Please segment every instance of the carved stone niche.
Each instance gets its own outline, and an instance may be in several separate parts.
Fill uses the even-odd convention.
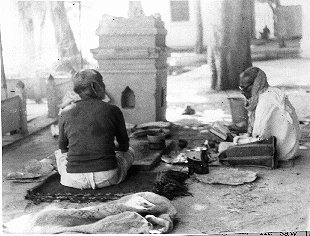
[[[122,91],[121,103],[121,107],[124,109],[131,109],[135,108],[135,95],[133,91],[127,86],[123,92]]]
[[[99,70],[103,77],[107,91],[113,102],[122,110],[126,122],[134,124],[156,121],[165,120],[166,106],[167,76],[167,60],[168,54],[165,40],[167,32],[160,17],[146,16],[127,18],[115,17],[104,14],[97,30],[97,34],[99,37],[99,47],[91,50],[99,65]]]

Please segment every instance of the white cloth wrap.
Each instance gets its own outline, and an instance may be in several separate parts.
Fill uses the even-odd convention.
[[[287,97],[279,88],[269,87],[264,93],[260,94],[257,106],[255,112],[255,117],[252,134],[253,137],[268,138],[271,136],[276,136],[277,147],[276,147],[279,160],[288,160],[293,158],[296,154],[299,148],[300,131],[299,126],[299,122],[295,110],[289,101]]]
[[[169,200],[162,196],[149,192],[142,192],[122,197],[118,200],[102,203],[78,209],[68,207],[64,208],[60,208],[52,205],[40,211],[25,215],[12,220],[4,225],[4,233],[35,234],[77,233],[104,234],[115,234],[168,233],[173,229],[173,220],[176,215],[176,210]]]

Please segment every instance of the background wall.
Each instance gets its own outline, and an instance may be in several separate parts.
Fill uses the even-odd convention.
[[[279,24],[277,29],[280,35],[281,35],[286,39],[294,38],[303,36],[302,35],[302,8],[301,4],[296,6],[282,6],[279,10]]]

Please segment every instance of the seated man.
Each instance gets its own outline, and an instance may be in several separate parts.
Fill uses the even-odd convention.
[[[87,69],[76,73],[73,77],[74,91],[80,96],[81,100],[73,103],[62,110],[59,120],[59,150],[55,152],[58,170],[61,177],[61,184],[70,187],[82,189],[93,188],[100,188],[119,183],[125,179],[128,170],[132,164],[134,159],[134,151],[129,146],[129,140],[126,129],[123,114],[119,108],[102,101],[105,96],[105,86],[101,75],[97,70]],[[114,142],[116,137],[117,145]]]
[[[240,85],[239,87],[243,95],[247,98],[246,109],[248,110],[249,118],[248,134],[255,138],[266,139],[272,136],[276,137],[276,149],[278,160],[288,160],[294,157],[299,148],[300,131],[298,119],[294,108],[291,104],[287,97],[280,89],[269,86],[266,75],[262,70],[256,67],[250,67],[240,74]]]

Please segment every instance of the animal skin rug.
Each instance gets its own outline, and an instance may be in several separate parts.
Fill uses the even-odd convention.
[[[176,210],[167,198],[150,192],[141,192],[131,195],[125,196],[117,200],[79,209],[68,209],[48,207],[39,212],[26,215],[10,221],[4,227],[4,233],[29,233],[43,234],[66,233],[88,233],[93,234],[97,233],[106,234],[127,234],[132,233],[136,234],[145,233],[169,233],[173,228],[173,220],[176,215]]]

